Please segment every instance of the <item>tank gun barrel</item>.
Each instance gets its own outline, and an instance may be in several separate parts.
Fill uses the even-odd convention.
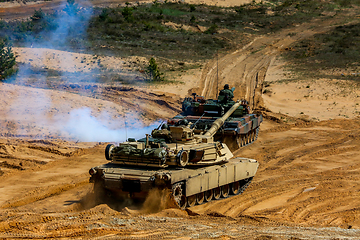
[[[241,104],[241,102],[239,101],[237,101],[222,117],[218,119],[213,123],[211,127],[204,135],[205,136],[214,136],[214,135],[218,130],[224,123],[226,119],[230,117],[230,116]]]

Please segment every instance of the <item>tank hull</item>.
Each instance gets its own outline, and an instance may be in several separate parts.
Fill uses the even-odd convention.
[[[227,162],[222,164],[198,168],[155,168],[151,169],[137,168],[111,163],[106,164],[93,168],[95,174],[92,174],[90,181],[94,183],[113,195],[119,197],[144,198],[150,190],[155,188],[164,189],[168,189],[172,192],[175,199],[179,206],[183,208],[192,206],[196,203],[200,204],[203,202],[202,198],[206,195],[208,201],[212,199],[218,199],[220,193],[220,196],[227,197],[230,193],[237,194],[243,191],[256,172],[259,164],[256,160],[238,157],[231,159]]]

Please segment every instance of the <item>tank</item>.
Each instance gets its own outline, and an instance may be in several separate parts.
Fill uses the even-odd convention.
[[[192,93],[193,97],[188,97],[183,100],[182,105],[182,113],[168,120],[167,122],[169,126],[175,126],[189,121],[196,122],[194,129],[195,133],[200,134],[208,130],[216,120],[224,115],[236,102],[231,99],[220,93],[217,100],[210,99],[206,99],[202,96],[198,96],[196,93]],[[226,143],[230,148],[233,151],[252,143],[257,139],[260,128],[260,125],[263,120],[262,115],[255,114],[251,113],[247,100],[241,100],[240,105],[225,121],[222,127],[218,129],[214,136],[215,141],[221,141]],[[234,91],[235,87],[230,90]]]
[[[240,194],[249,184],[257,171],[258,165],[257,160],[238,157],[234,158],[232,153],[226,144],[214,140],[213,136],[224,124],[225,120],[241,106],[241,102],[235,102],[223,116],[215,120],[207,131],[195,134],[195,123],[189,122],[183,125],[171,126],[164,124],[153,130],[151,134],[141,139],[136,140],[131,138],[117,146],[110,144],[105,147],[105,158],[111,162],[90,169],[90,182],[94,183],[94,191],[104,193],[104,197],[109,196],[120,198],[145,199],[151,189],[169,189],[176,203],[182,208],[189,207],[223,197]]]

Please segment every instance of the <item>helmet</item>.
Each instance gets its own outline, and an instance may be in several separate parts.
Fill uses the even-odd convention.
[[[227,84],[225,84],[224,87],[224,89],[229,89],[229,85]]]
[[[188,124],[188,120],[187,119],[183,119],[182,121],[181,119],[180,125],[184,125],[187,126]]]
[[[165,122],[161,127],[161,129],[168,129],[168,126]]]

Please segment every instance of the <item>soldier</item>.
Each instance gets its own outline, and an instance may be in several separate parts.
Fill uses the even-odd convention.
[[[233,101],[232,100],[234,96],[233,92],[234,90],[234,88],[230,89],[228,84],[225,84],[224,87],[224,89],[220,91],[219,96],[219,100],[220,100],[225,103],[229,101]]]
[[[171,133],[167,124],[165,123],[161,126],[161,130],[157,129],[152,130],[152,131],[151,135],[155,138],[161,138],[165,139],[165,141],[171,142],[172,139],[171,134]]]
[[[179,121],[176,125],[177,126],[188,126],[189,123],[187,119],[183,119]]]

